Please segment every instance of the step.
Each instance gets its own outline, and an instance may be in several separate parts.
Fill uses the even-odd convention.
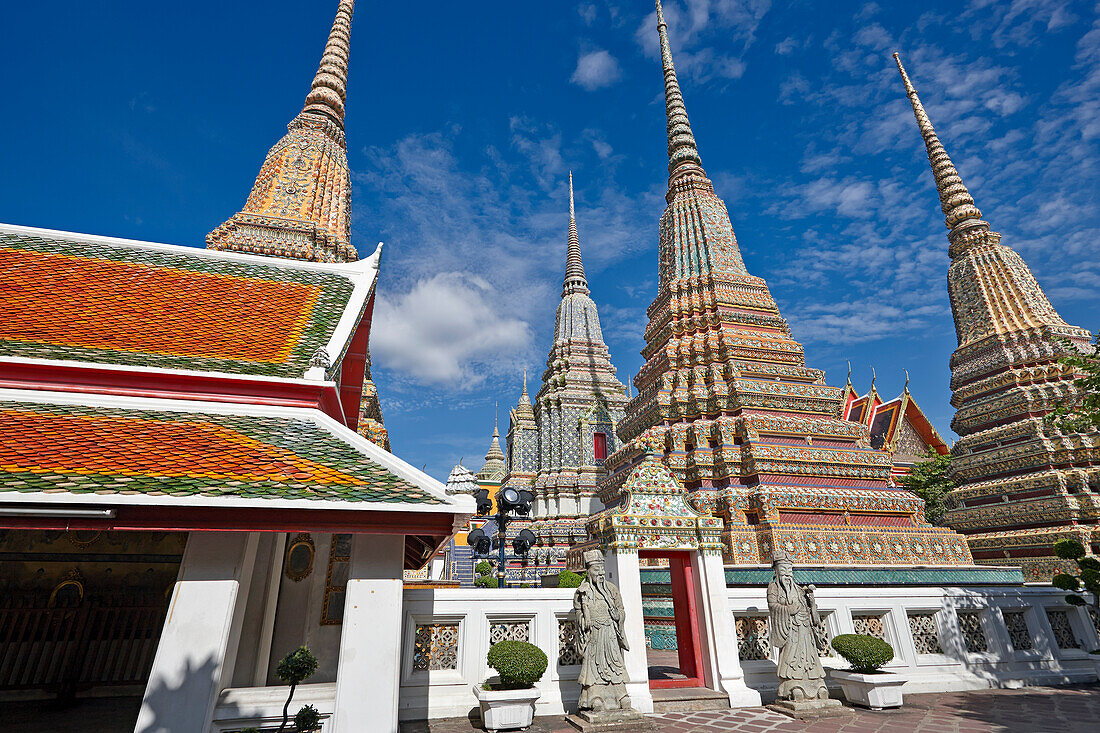
[[[728,694],[705,688],[669,688],[651,690],[655,713],[680,712],[690,712],[714,710],[725,710],[730,708]]]

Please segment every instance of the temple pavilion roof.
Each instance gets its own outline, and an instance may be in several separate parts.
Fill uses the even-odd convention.
[[[0,280],[6,296],[0,300],[0,357],[54,360],[278,378],[301,378],[320,348],[336,364],[348,348],[374,284],[379,254],[351,263],[323,264],[6,225],[0,225]]]
[[[450,504],[441,486],[317,410],[230,405],[192,401],[102,397],[0,389],[0,492],[70,494],[74,501],[87,498],[79,495],[116,495],[178,498],[203,497],[387,503]]]

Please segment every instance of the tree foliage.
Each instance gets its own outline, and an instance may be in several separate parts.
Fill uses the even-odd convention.
[[[1047,421],[1064,433],[1096,431],[1100,429],[1100,332],[1094,338],[1092,351],[1083,353],[1075,352],[1060,358],[1059,363],[1071,367],[1079,376],[1073,381],[1078,393],[1075,399],[1062,402],[1048,416]]]
[[[575,588],[580,586],[584,579],[583,575],[570,571],[566,570],[559,573],[558,580],[558,588]]]
[[[941,455],[929,447],[924,460],[914,465],[907,476],[903,480],[903,485],[925,502],[925,519],[934,526],[946,526],[946,509],[945,500],[947,495],[955,486],[946,474],[952,460],[950,454]]]
[[[1075,539],[1067,538],[1056,541],[1053,548],[1056,556],[1062,559],[1074,561],[1078,567],[1078,574],[1062,573],[1054,576],[1051,581],[1053,586],[1069,592],[1066,598],[1067,603],[1076,606],[1084,606],[1089,605],[1083,591],[1092,594],[1092,606],[1100,619],[1100,560],[1087,554],[1087,550],[1083,543]]]
[[[318,666],[318,660],[306,646],[302,646],[281,659],[276,668],[276,674],[278,678],[289,684],[290,688],[289,694],[283,709],[282,723],[278,729],[279,733],[285,730],[288,720],[288,710],[297,685],[314,674]]]
[[[481,588],[497,588],[499,584],[498,578],[492,575],[492,566],[487,560],[482,560],[475,565],[475,571],[477,575],[474,580],[474,586]]]

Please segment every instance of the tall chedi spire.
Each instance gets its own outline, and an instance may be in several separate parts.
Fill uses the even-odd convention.
[[[340,0],[335,20],[318,69],[302,110],[288,125],[288,133],[269,151],[243,209],[207,235],[207,248],[316,261],[342,262],[358,259],[349,234],[350,181],[344,132],[344,118],[351,23],[355,0]]]
[[[347,162],[344,128],[351,25],[355,0],[340,0],[328,39],[301,112],[288,124],[288,131],[268,153],[243,209],[207,235],[207,248],[314,261],[344,262],[359,259],[350,241],[350,174]],[[388,451],[391,447],[384,425],[377,390],[372,380],[369,344],[366,352],[357,432]]]
[[[949,497],[948,523],[967,536],[976,562],[1022,565],[1028,580],[1046,580],[1068,565],[1053,557],[1052,544],[1063,536],[1077,538],[1088,548],[1100,542],[1100,504],[1079,497],[1100,490],[1100,433],[1062,435],[1042,419],[1059,403],[1076,401],[1075,375],[1056,360],[1074,349],[1088,348],[1089,331],[1067,324],[1055,310],[1020,255],[1001,243],[1001,234],[991,231],[939,138],[897,53],[893,55],[924,141],[948,229],[949,255],[948,287],[959,345],[951,359],[954,418],[951,426],[961,437],[952,450],[951,476],[958,488]]]
[[[841,419],[843,390],[825,384],[823,372],[806,366],[802,345],[794,340],[763,279],[746,271],[727,210],[706,174],[675,69],[664,13],[658,0],[656,19],[665,91],[668,164],[667,206],[659,223],[657,296],[649,308],[642,367],[635,380],[639,394],[629,402],[618,436],[628,444],[608,460],[609,477],[599,488],[599,497],[608,508],[587,525],[595,540],[606,546],[713,548],[719,537],[728,564],[769,563],[775,549],[783,548],[796,562],[837,565],[965,564],[971,561],[964,542],[955,533],[926,524],[921,500],[890,485],[891,465],[888,455],[870,448],[868,427]],[[694,516],[662,496],[685,491]],[[664,506],[668,516],[644,518],[653,503]],[[639,534],[638,526],[662,528]]]
[[[582,259],[571,173],[569,179],[569,219],[562,296],[557,308],[554,338],[533,407],[529,401],[525,373],[522,393],[516,408],[512,411],[509,433],[509,472],[504,484],[534,491],[531,528],[539,542],[531,556],[530,579],[563,569],[567,549],[585,538],[585,523],[590,514],[602,508],[595,496],[596,485],[605,475],[603,464],[606,455],[616,448],[615,432],[626,402],[624,386],[619,382],[602,334],[597,306],[591,297]]]

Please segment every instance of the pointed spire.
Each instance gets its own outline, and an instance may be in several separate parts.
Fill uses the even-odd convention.
[[[572,174],[570,170],[569,177],[569,211],[570,217],[569,224],[567,254],[567,263],[563,287],[562,297],[575,293],[589,294],[587,283],[582,261],[575,215]]]
[[[342,128],[344,123],[348,65],[350,52],[350,30],[355,0],[340,0],[335,19],[318,69],[312,82],[311,89],[306,98],[303,112],[313,112],[326,115]]]
[[[534,418],[533,406],[528,393],[527,382],[527,370],[524,368],[523,377],[523,385],[521,395],[517,403],[515,413],[518,417],[527,418],[533,420]]]
[[[494,425],[494,430],[492,436],[491,444],[485,456],[486,462],[503,461],[504,457],[500,444],[499,437],[499,432],[495,420]]]
[[[657,27],[659,35],[663,70],[664,73],[669,165],[669,184],[679,177],[694,172],[704,176],[700,157],[687,114],[686,109],[673,62],[668,38],[667,29],[660,0],[656,0]]]
[[[974,228],[989,229],[988,223],[980,219],[982,215],[939,139],[910,79],[900,60],[898,52],[892,54],[899,70],[919,128],[923,138],[941,202],[941,208],[945,216],[945,224],[950,231],[948,239],[952,239],[958,234]]]

